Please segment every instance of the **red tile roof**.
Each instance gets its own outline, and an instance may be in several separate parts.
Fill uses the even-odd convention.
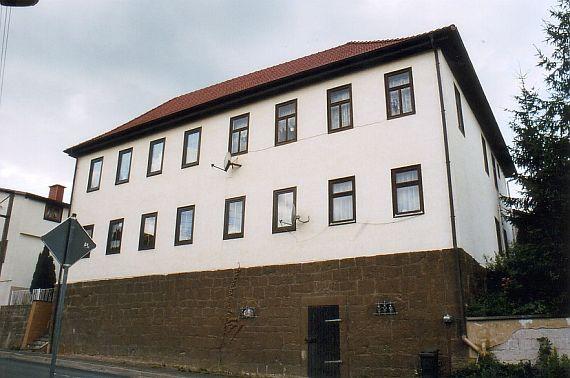
[[[419,35],[394,39],[370,41],[354,41],[329,49],[241,76],[176,97],[141,115],[126,123],[96,137],[70,148],[72,150],[85,145],[95,143],[101,139],[105,139],[114,135],[150,122],[155,121],[182,111],[186,111],[209,102],[282,79],[300,74],[370,52],[392,46],[420,36],[424,36],[429,33],[424,33]],[[455,27],[450,26],[436,31]]]

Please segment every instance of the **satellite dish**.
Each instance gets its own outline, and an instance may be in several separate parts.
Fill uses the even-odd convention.
[[[297,215],[296,211],[296,207],[295,204],[293,204],[292,209],[292,217],[293,221],[302,223],[304,224],[309,222],[310,220],[310,215],[309,217],[308,215],[306,220],[302,220],[300,215]]]
[[[4,6],[13,7],[22,7],[33,6],[37,4],[39,0],[0,0],[0,5]]]
[[[232,163],[231,160],[231,156],[230,152],[227,152],[224,159],[223,168],[226,172],[229,169]]]

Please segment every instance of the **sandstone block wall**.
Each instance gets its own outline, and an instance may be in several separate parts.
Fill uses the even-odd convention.
[[[31,305],[16,305],[12,306],[0,306],[0,347],[4,349],[19,349],[26,329],[27,322],[31,307]]]
[[[412,376],[419,364],[420,351],[439,349],[442,373],[467,359],[467,349],[460,340],[457,322],[448,327],[442,323],[444,313],[459,315],[458,292],[453,249],[364,257],[311,263],[165,275],[76,283],[69,286],[65,307],[62,351],[69,354],[97,355],[215,371],[269,375],[307,376],[307,306],[339,304],[341,323],[341,352],[343,376],[371,377]],[[374,316],[376,301],[394,301],[398,315]],[[463,271],[475,275],[478,264],[461,250]],[[240,307],[254,306],[258,316],[253,319],[241,319],[237,316]]]

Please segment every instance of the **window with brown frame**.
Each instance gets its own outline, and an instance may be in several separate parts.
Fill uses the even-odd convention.
[[[92,223],[91,225],[87,225],[83,226],[83,228],[89,236],[91,238],[93,238],[94,229],[94,225]],[[82,257],[83,258],[90,258],[90,252],[87,253],[87,254]]]
[[[485,171],[486,172],[488,176],[489,175],[488,158],[487,153],[487,149],[486,142],[483,136],[484,135],[481,135],[482,149],[484,160],[483,158]]]
[[[107,255],[116,254],[120,253],[121,244],[123,229],[124,219],[120,218],[122,219],[111,220],[109,226],[106,253]]]
[[[462,109],[461,96],[459,91],[456,85],[454,85],[455,98],[456,104],[456,108],[458,121],[458,125],[459,129],[463,135],[464,137],[465,135],[465,131],[463,115]]]
[[[494,183],[496,190],[499,190],[498,183],[497,170],[497,166],[496,161],[493,154],[491,154],[491,161],[493,170],[494,182]]]
[[[162,173],[164,154],[165,142],[165,138],[161,138],[150,142],[149,150],[149,154],[147,168],[147,177],[157,175]]]
[[[244,235],[245,204],[246,196],[242,196],[240,197],[231,198],[225,200],[224,226],[223,235],[223,240],[227,239],[242,238]]]
[[[275,105],[275,146],[289,143],[297,140],[297,99]]]
[[[352,223],[356,222],[356,205],[355,176],[329,180],[329,225]]]
[[[292,231],[296,231],[296,187],[292,187],[290,188],[275,190],[273,193],[273,212],[272,229],[273,233]]]
[[[132,157],[132,153],[133,149],[129,148],[124,150],[119,151],[115,184],[118,185],[129,181],[131,164]]]
[[[192,166],[198,165],[199,161],[201,138],[201,127],[186,131],[184,134],[184,141],[182,163],[182,168],[186,168]]]
[[[177,209],[177,213],[175,235],[175,246],[189,244],[193,244],[193,233],[195,212],[195,208],[194,204],[189,206],[181,207]]]
[[[149,250],[155,248],[156,237],[157,217],[157,211],[152,213],[148,213],[141,216],[141,221],[139,237],[139,250]]]
[[[52,203],[46,203],[45,205],[44,214],[44,218],[42,219],[55,222],[61,222],[63,211],[63,207],[59,205],[56,205]]]
[[[101,177],[102,173],[103,157],[100,157],[95,159],[91,160],[90,164],[90,168],[88,180],[87,192],[99,190],[100,186]]]
[[[328,108],[328,132],[331,133],[352,128],[353,124],[352,119],[353,119],[352,100],[351,84],[341,86],[327,90]]]
[[[249,123],[249,113],[230,118],[229,150],[230,154],[233,156],[241,154],[247,153],[248,149]]]
[[[495,223],[496,233],[498,249],[499,253],[501,253],[503,252],[503,248],[501,236],[501,229],[500,224],[497,218],[495,217],[494,219]]]
[[[413,86],[412,67],[385,74],[385,86],[386,98],[387,118],[389,119],[414,114],[415,112],[415,104]]]
[[[411,166],[393,169],[391,171],[392,191],[393,213],[394,217],[401,216],[423,214],[424,210],[423,192],[421,170],[421,164]]]

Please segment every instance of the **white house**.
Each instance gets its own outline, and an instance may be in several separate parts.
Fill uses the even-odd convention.
[[[70,270],[70,282],[96,281],[169,274],[260,267],[319,262],[427,251],[461,250],[483,263],[483,256],[508,247],[512,240],[511,227],[502,220],[500,196],[508,194],[506,179],[515,169],[500,131],[456,28],[451,26],[420,35],[393,40],[352,42],[179,96],[110,131],[66,150],[76,161],[71,210],[91,233],[98,247]],[[447,277],[462,276],[456,265],[443,273]],[[341,341],[340,354],[354,355]],[[309,374],[318,357],[308,357]],[[431,269],[428,257],[422,269]],[[454,316],[462,318],[462,309]]]
[[[50,187],[49,197],[45,197],[30,193],[15,190],[0,188],[0,230],[1,234],[0,255],[0,305],[8,305],[12,291],[29,289],[38,258],[44,246],[40,238],[68,216],[69,204],[63,202],[64,187],[60,185],[54,185]]]

